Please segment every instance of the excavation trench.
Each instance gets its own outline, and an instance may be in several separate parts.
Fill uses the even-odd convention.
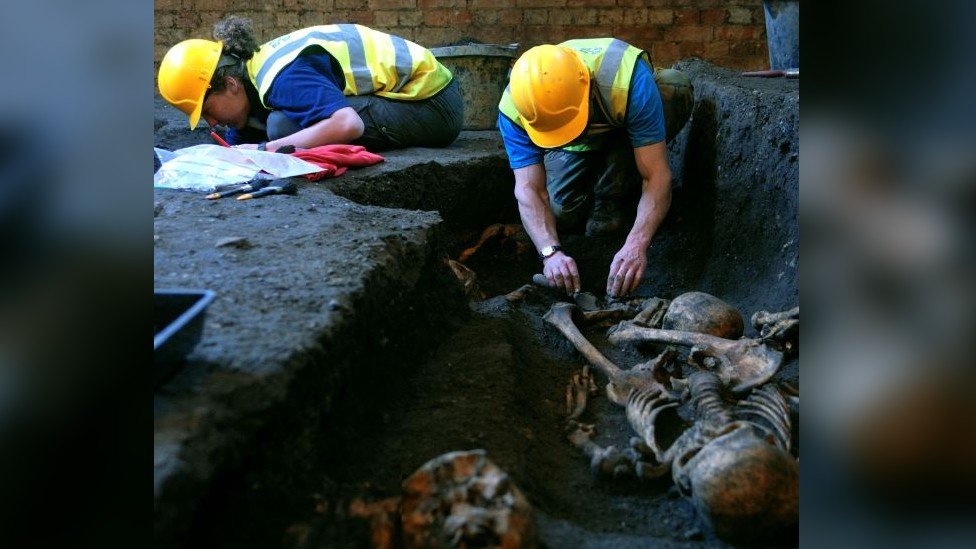
[[[532,503],[540,543],[547,546],[723,546],[675,491],[669,478],[646,482],[598,477],[590,472],[587,459],[566,440],[564,391],[569,378],[584,365],[577,351],[541,318],[556,297],[543,293],[512,304],[501,295],[527,283],[540,266],[523,234],[491,237],[464,263],[478,275],[467,296],[443,260],[460,257],[490,226],[517,223],[510,172],[494,135],[473,135],[458,153],[447,149],[436,163],[391,157],[384,172],[336,179],[323,190],[303,190],[303,202],[268,201],[243,215],[166,192],[157,192],[156,285],[189,281],[198,285],[225,285],[229,298],[214,303],[206,337],[185,370],[156,395],[156,538],[159,545],[349,547],[368,544],[370,521],[350,510],[355,502],[376,502],[400,494],[402,480],[427,461],[447,451],[481,449],[506,472]],[[670,298],[690,290],[710,292],[736,306],[747,320],[756,309],[783,310],[798,304],[797,146],[798,92],[795,82],[756,83],[693,60],[683,66],[697,87],[693,121],[670,146],[676,185],[671,211],[649,251],[649,268],[638,295]],[[563,244],[579,263],[585,289],[602,298],[607,267],[622,238],[565,236]],[[623,411],[601,393],[590,402],[582,419],[596,424],[598,444],[625,446],[631,433]],[[186,224],[211,240],[224,234],[208,228],[236,214],[245,218],[241,230],[256,246],[246,254],[182,244]],[[606,327],[593,326],[583,333],[623,369],[647,358],[643,350],[613,347],[606,342]],[[259,318],[282,331],[272,334],[252,325],[252,338],[239,335],[250,318]],[[335,246],[343,259],[322,265],[308,258]],[[798,386],[798,361],[792,361],[778,374]],[[292,289],[324,274],[326,282],[303,293]],[[357,228],[339,245],[331,235],[352,224]],[[233,270],[222,273],[206,265],[219,260]],[[328,312],[327,316],[296,316],[300,310]],[[393,236],[373,226],[399,227]],[[371,265],[358,281],[359,264]],[[468,155],[452,165],[451,154]],[[290,267],[274,276],[279,263]]]

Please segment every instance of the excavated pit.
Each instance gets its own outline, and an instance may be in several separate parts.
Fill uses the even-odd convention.
[[[204,286],[224,294],[209,310],[204,340],[179,374],[155,394],[155,528],[157,545],[228,546],[356,547],[368,544],[368,520],[349,514],[352,500],[376,501],[399,494],[401,481],[425,462],[445,452],[480,448],[508,474],[533,504],[540,542],[549,547],[725,546],[700,524],[691,504],[673,491],[670,478],[644,483],[593,477],[586,458],[565,439],[564,388],[583,362],[562,335],[541,320],[553,297],[535,297],[513,304],[498,296],[526,283],[539,266],[533,252],[517,254],[519,238],[491,239],[465,263],[476,272],[484,300],[468,300],[444,263],[475,243],[488,225],[517,222],[511,178],[498,138],[491,132],[468,132],[451,148],[388,155],[385,164],[302,189],[297,198],[272,196],[247,209],[201,201],[198,196],[157,190],[155,285]],[[691,122],[669,147],[676,188],[672,207],[649,252],[649,268],[638,295],[670,298],[690,290],[709,291],[737,307],[746,319],[757,309],[782,310],[798,304],[798,81],[743,79],[726,70],[692,59],[679,64],[695,84],[696,105]],[[585,290],[602,297],[607,267],[621,237],[568,237],[562,243],[579,262]],[[624,445],[631,434],[623,412],[600,393],[589,405],[583,419],[596,424],[598,444]],[[614,362],[625,368],[647,357],[606,344],[605,327],[583,331]],[[205,140],[161,121],[157,104],[157,146],[173,148]],[[215,248],[214,241],[227,236],[246,236],[251,249]],[[798,361],[791,362],[778,375],[798,385]]]

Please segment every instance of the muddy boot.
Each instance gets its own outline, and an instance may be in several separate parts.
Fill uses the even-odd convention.
[[[616,233],[623,228],[623,214],[619,202],[615,200],[603,199],[605,200],[597,200],[594,204],[593,212],[587,222],[585,233],[586,236],[598,236]]]

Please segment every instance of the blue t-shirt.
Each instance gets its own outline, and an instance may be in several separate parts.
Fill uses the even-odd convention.
[[[638,62],[633,72],[627,106],[626,127],[631,143],[634,148],[656,143],[665,140],[665,125],[662,102],[651,69],[646,63]],[[497,125],[501,133],[509,159],[510,168],[515,169],[541,163],[546,149],[534,144],[526,132],[500,112]],[[603,116],[600,107],[591,99],[590,112],[590,123]]]
[[[280,111],[301,127],[306,128],[321,120],[329,118],[341,108],[348,107],[349,103],[343,93],[345,85],[344,77],[337,63],[333,68],[333,58],[327,53],[317,52],[303,54],[282,69],[275,78],[267,95],[267,102],[271,109]],[[254,128],[247,127],[241,130],[227,128],[227,141],[232,144],[266,140],[268,135],[255,135]],[[256,94],[250,101],[256,101]]]

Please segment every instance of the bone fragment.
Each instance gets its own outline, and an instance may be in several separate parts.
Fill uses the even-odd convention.
[[[527,284],[505,295],[504,299],[510,303],[515,303],[523,301],[530,295],[534,294],[537,290],[537,287],[531,284]]]
[[[751,319],[754,328],[758,330],[762,328],[762,326],[776,323],[785,320],[795,320],[799,319],[799,306],[783,312],[773,313],[766,311],[758,311],[754,313]]]
[[[581,373],[573,375],[570,382],[567,386],[566,391],[567,420],[575,420],[579,418],[585,410],[589,396],[596,394],[596,386],[594,378],[589,372],[589,366],[584,366]]]
[[[664,316],[668,309],[670,302],[656,297],[646,301],[643,308],[633,319],[634,323],[644,327],[653,328],[657,328],[661,326]]]

